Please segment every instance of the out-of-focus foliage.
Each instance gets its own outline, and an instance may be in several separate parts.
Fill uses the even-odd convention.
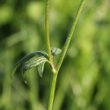
[[[54,110],[110,110],[110,0],[87,0],[85,7],[80,18],[70,47],[59,74],[55,98],[54,106]],[[42,79],[37,75],[37,69],[33,69],[27,72],[26,72],[24,80],[21,74],[21,70],[17,71],[13,79],[10,82],[10,76],[16,62],[24,56],[32,52],[40,50],[45,50],[45,34],[44,23],[45,9],[44,11],[45,4],[45,0],[0,0],[0,110],[46,110],[48,101],[50,85],[51,79],[50,68],[47,64],[44,71],[45,73]],[[51,42],[51,47],[57,47],[62,48],[70,29],[78,7],[81,0],[51,0],[49,14]],[[59,60],[56,58],[56,62]]]

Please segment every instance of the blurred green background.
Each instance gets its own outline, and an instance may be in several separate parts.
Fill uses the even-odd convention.
[[[58,78],[54,106],[54,110],[110,110],[110,0],[87,0],[86,4],[83,11],[81,15],[69,49],[66,57],[61,68]],[[40,50],[45,50],[45,30],[44,26],[45,10],[45,0],[0,0],[0,110],[46,110],[48,102],[49,93],[51,82],[52,77],[48,65],[46,65],[44,73],[43,78],[40,78],[35,68],[25,73],[25,78],[24,80],[19,69],[11,82],[9,78],[15,63],[24,56],[32,52]],[[51,0],[49,14],[49,19],[51,42],[51,47],[57,47],[62,48],[70,29],[78,8],[80,0]],[[56,63],[60,57],[60,55],[56,59]],[[27,81],[27,84],[24,83]]]

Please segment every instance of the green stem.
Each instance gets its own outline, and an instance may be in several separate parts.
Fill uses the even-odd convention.
[[[53,64],[53,58],[51,54],[50,43],[49,29],[48,15],[48,10],[49,4],[49,0],[46,0],[45,11],[45,27],[46,37],[46,41],[47,49],[49,57],[49,61]]]
[[[57,71],[56,71],[54,75],[53,73],[53,76],[51,88],[50,95],[49,99],[48,110],[52,110],[53,106],[54,99],[55,95],[55,90],[56,86],[57,78],[59,71],[60,68],[63,62],[65,56],[69,47],[72,37],[76,27],[78,20],[84,5],[85,1],[86,0],[82,0],[77,12],[76,17],[73,24],[69,34],[65,43],[62,54],[60,60],[58,64]],[[48,13],[48,0],[47,0],[46,5],[46,17],[47,15],[46,20],[45,18],[46,24],[46,30],[47,40],[48,46],[47,44],[49,57],[50,58],[50,62],[53,62],[51,58],[52,58],[51,55],[49,48],[50,49],[49,41],[50,43],[49,38],[48,27],[47,23],[48,24],[47,16],[48,18],[47,11]]]
[[[49,29],[48,16],[48,10],[49,0],[46,0],[45,11],[45,27],[46,35],[46,39],[47,49],[49,57],[49,60],[52,66],[52,73],[53,71],[52,78],[53,76],[52,81],[52,83],[50,93],[49,102],[48,106],[48,110],[52,110],[54,98],[55,90],[57,75],[58,74],[54,74],[55,72],[54,64],[53,59],[51,52],[50,46],[50,42]]]
[[[76,27],[79,17],[81,13],[86,0],[82,0],[79,7],[74,21],[71,29],[66,41],[64,45],[64,46],[61,57],[60,58],[57,68],[57,75],[59,71],[64,59],[70,44],[72,37]]]
[[[57,79],[57,74],[53,74],[53,77],[51,87],[50,95],[49,99],[48,110],[52,110],[54,100],[55,92],[56,85]]]

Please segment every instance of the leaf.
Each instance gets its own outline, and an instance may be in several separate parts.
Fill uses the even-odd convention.
[[[48,60],[44,57],[37,57],[39,58],[34,58],[34,60],[32,59],[29,60],[23,64],[23,67],[24,71],[25,71],[32,68],[37,66],[43,63],[48,62]]]
[[[17,62],[16,65],[17,65],[21,64],[35,56],[43,56],[48,59],[48,54],[46,52],[42,51],[37,51],[32,53],[28,55],[27,55]]]
[[[51,49],[51,53],[54,57],[55,56],[61,53],[63,51],[59,48],[56,48],[52,47]]]
[[[32,68],[37,67],[38,73],[41,78],[43,76],[44,64],[47,62],[49,62],[48,59],[42,56],[41,57],[35,58],[33,58],[29,60],[23,64],[23,72],[22,73],[24,73],[24,71],[26,71]],[[25,75],[23,75],[23,76],[24,76]]]
[[[36,52],[31,53],[31,54],[27,55],[20,60],[15,65],[13,72],[12,72],[12,78],[14,76],[14,74],[18,68],[21,66],[23,72],[28,69],[38,65],[39,63],[38,62],[39,60],[37,61],[37,58],[39,58],[42,57],[43,59],[41,60],[41,63],[45,61],[48,61],[48,54],[46,52],[43,51],[36,51]],[[43,60],[45,60],[43,61]],[[37,63],[36,63],[37,62]]]
[[[40,77],[44,76],[43,75],[44,68],[45,62],[43,64],[42,62],[39,66],[38,64],[37,70]]]
[[[49,60],[48,55],[46,52],[42,51],[37,51],[32,53],[28,55],[27,55],[17,62],[15,66],[14,70],[12,74],[12,78],[17,69],[21,66],[22,74],[23,75],[25,71],[26,71],[34,67],[38,67],[37,70],[38,68],[38,72],[40,76],[41,77],[42,77],[44,68],[44,65],[47,61],[49,64],[49,62],[48,58]],[[51,48],[51,53],[54,57],[55,56],[61,53],[61,49],[57,48]]]

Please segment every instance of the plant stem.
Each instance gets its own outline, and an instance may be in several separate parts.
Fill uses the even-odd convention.
[[[56,70],[55,74],[51,74],[53,75],[51,87],[50,95],[49,99],[48,110],[52,110],[53,106],[54,99],[55,95],[55,90],[56,86],[57,78],[59,71],[60,68],[63,62],[65,56],[69,47],[71,40],[77,24],[78,20],[84,5],[85,1],[86,0],[82,0],[77,12],[76,17],[74,21],[71,29],[66,41],[64,45],[63,51],[59,62],[57,68],[57,72]],[[46,36],[47,40],[48,54],[49,54],[50,62],[53,62],[50,50],[50,42],[49,38],[48,23],[48,19],[47,21],[48,16],[47,11],[48,13],[48,1],[50,0],[47,0],[46,5],[46,16],[45,20],[46,24],[46,34],[47,38]]]
[[[50,43],[49,29],[48,15],[48,10],[49,12],[48,8],[49,4],[49,0],[46,0],[45,11],[45,27],[46,37],[46,41],[47,49],[49,57],[49,61],[53,64],[53,58],[51,54]]]
[[[59,62],[57,68],[57,75],[59,71],[65,57],[70,44],[72,37],[76,27],[79,17],[81,13],[86,0],[81,0],[81,2],[79,8],[78,8],[76,16],[74,22],[73,20],[73,24],[69,34],[65,43],[63,49]]]
[[[57,79],[57,74],[53,74],[52,78],[53,76],[52,81],[51,88],[50,95],[49,99],[48,110],[52,110],[54,100],[55,92],[56,85]]]
[[[46,38],[47,50],[48,52],[49,60],[52,66],[52,73],[53,71],[52,78],[53,76],[52,81],[50,93],[49,102],[48,106],[48,110],[52,110],[54,98],[55,90],[57,75],[58,74],[54,74],[55,72],[54,64],[53,59],[51,52],[50,43],[49,29],[48,16],[48,10],[49,0],[46,0],[45,11],[45,24]]]

